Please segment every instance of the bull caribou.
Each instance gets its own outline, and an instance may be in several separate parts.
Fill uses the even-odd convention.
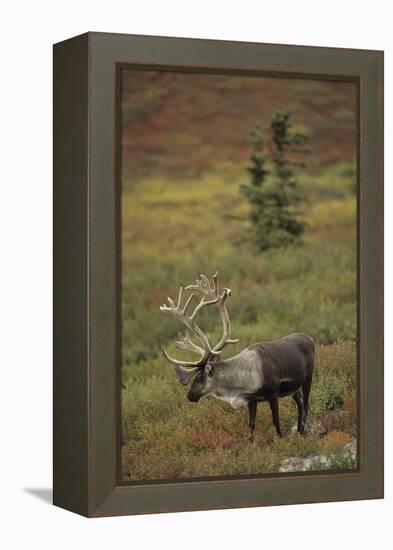
[[[195,284],[180,288],[177,303],[168,297],[168,304],[160,307],[161,311],[173,314],[186,328],[185,336],[179,333],[179,339],[176,343],[177,348],[197,353],[200,357],[197,361],[185,361],[174,358],[162,347],[161,351],[166,360],[174,366],[179,380],[184,386],[193,381],[187,395],[190,402],[197,402],[203,397],[209,395],[228,403],[235,409],[247,405],[249,413],[250,442],[254,443],[257,407],[258,402],[268,401],[272,414],[273,424],[279,437],[283,437],[280,425],[278,399],[287,396],[292,396],[297,406],[298,412],[297,431],[303,435],[309,408],[309,396],[312,380],[314,364],[314,344],[312,338],[305,334],[291,334],[275,341],[254,343],[228,359],[221,359],[220,355],[225,346],[236,343],[240,340],[231,338],[231,327],[225,300],[231,295],[231,289],[225,288],[220,293],[217,272],[212,279],[212,285],[204,274]],[[217,306],[223,325],[223,335],[213,348],[206,335],[196,323],[196,318],[199,312],[209,306]],[[192,292],[183,304],[183,290],[193,291],[203,296],[191,314],[187,313],[194,296]],[[199,344],[194,343],[191,339],[190,332],[199,339]]]

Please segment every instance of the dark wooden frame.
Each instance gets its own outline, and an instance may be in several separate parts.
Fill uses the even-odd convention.
[[[54,504],[88,517],[330,501],[383,498],[383,52],[355,50],[96,33],[88,33],[54,45],[54,465]],[[119,304],[119,190],[117,185],[120,148],[117,141],[116,106],[118,93],[116,74],[124,66],[191,71],[356,81],[359,92],[358,112],[359,130],[358,153],[358,268],[360,435],[360,469],[352,472],[311,474],[293,474],[240,478],[129,484],[121,484],[118,477],[120,357]]]

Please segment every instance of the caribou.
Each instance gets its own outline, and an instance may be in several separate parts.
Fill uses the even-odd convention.
[[[273,341],[254,343],[230,358],[221,359],[220,354],[227,345],[238,343],[239,339],[231,339],[231,327],[226,302],[232,291],[228,288],[219,289],[217,272],[212,278],[212,285],[206,275],[201,275],[195,284],[180,288],[177,303],[168,297],[168,304],[160,306],[161,311],[172,314],[186,326],[185,336],[180,332],[176,347],[199,355],[198,361],[187,361],[174,358],[162,347],[161,351],[166,360],[174,366],[179,381],[184,385],[192,383],[187,394],[189,402],[197,402],[203,397],[209,395],[228,403],[235,409],[247,405],[249,414],[250,441],[254,444],[257,408],[258,403],[266,401],[270,404],[273,424],[279,437],[283,437],[280,425],[278,399],[291,395],[297,405],[298,413],[297,431],[303,435],[309,408],[309,398],[314,366],[314,341],[309,335],[298,333],[289,335]],[[206,335],[198,325],[196,319],[199,312],[209,306],[217,307],[223,326],[222,338],[212,347]],[[194,291],[202,297],[191,313],[187,313],[194,296]],[[183,304],[184,290],[193,291]],[[198,345],[191,340],[190,333],[198,339]]]

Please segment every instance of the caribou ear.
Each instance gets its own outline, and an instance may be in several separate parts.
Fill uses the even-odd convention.
[[[199,369],[198,367],[190,369],[186,369],[180,366],[175,364],[174,366],[176,374],[181,384],[186,385],[189,383],[192,377]]]

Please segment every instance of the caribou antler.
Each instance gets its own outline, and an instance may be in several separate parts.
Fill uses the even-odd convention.
[[[184,336],[179,332],[179,339],[176,343],[177,348],[194,352],[200,354],[200,359],[195,362],[178,360],[172,357],[166,352],[164,348],[161,348],[162,353],[167,360],[176,366],[184,370],[188,373],[192,372],[205,365],[210,358],[220,353],[226,344],[239,342],[235,340],[230,339],[230,323],[228,313],[225,304],[226,299],[231,293],[230,289],[224,288],[222,294],[219,293],[218,282],[218,274],[213,275],[213,287],[211,287],[209,281],[205,275],[201,275],[201,279],[197,280],[196,284],[187,286],[185,290],[195,290],[204,296],[194,309],[191,315],[187,315],[187,309],[193,298],[193,294],[190,295],[184,305],[182,304],[183,290],[180,286],[177,304],[170,298],[167,299],[169,305],[160,306],[161,311],[173,313],[172,314],[185,324],[186,327],[198,337],[202,344],[201,347],[192,342],[188,330]],[[220,341],[212,349],[206,336],[196,323],[195,319],[200,310],[204,307],[217,304],[223,323],[223,335]]]
[[[185,326],[199,338],[203,347],[198,346],[192,342],[188,334],[184,337],[179,334],[179,340],[176,344],[178,348],[190,350],[198,353],[202,356],[199,361],[194,362],[177,360],[169,355],[163,347],[161,350],[164,356],[171,362],[182,367],[197,367],[206,363],[209,357],[214,353],[206,336],[196,323],[195,318],[199,311],[204,307],[217,303],[219,298],[215,297],[207,301],[203,298],[195,308],[191,315],[187,315],[187,309],[193,297],[193,294],[190,295],[184,305],[182,304],[183,288],[180,286],[177,304],[170,298],[167,299],[169,305],[164,305],[160,306],[160,311],[169,312],[176,316],[181,321],[185,324]]]
[[[213,276],[213,288],[210,284],[208,279],[205,275],[201,274],[201,279],[196,281],[196,285],[188,285],[185,290],[194,290],[206,296],[212,300],[216,298],[219,311],[223,324],[223,335],[221,339],[212,350],[213,354],[219,354],[227,344],[233,344],[239,342],[239,339],[230,339],[231,329],[229,317],[225,304],[227,297],[231,295],[231,290],[227,288],[224,288],[222,294],[219,293],[218,278],[218,271]]]

